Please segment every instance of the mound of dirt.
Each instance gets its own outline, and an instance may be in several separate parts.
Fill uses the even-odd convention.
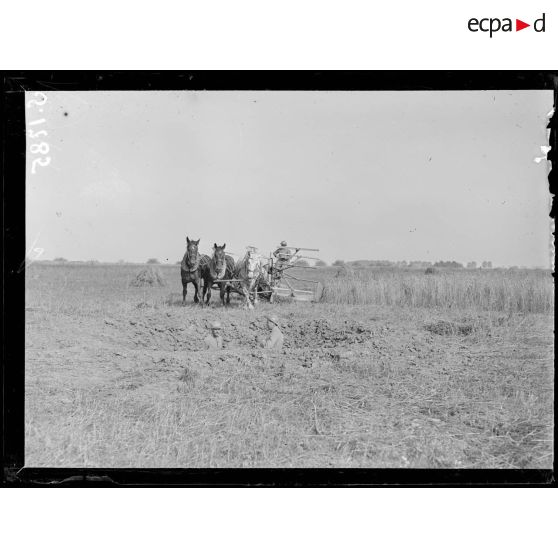
[[[337,347],[341,344],[346,345],[350,345],[364,342],[369,339],[371,335],[371,331],[360,323],[345,320],[337,324],[332,324],[328,319],[317,319],[305,321],[301,324],[291,323],[285,324],[282,331],[285,335],[285,346],[296,348],[314,347],[331,348]]]
[[[152,287],[157,286],[165,286],[166,284],[160,272],[157,268],[150,267],[142,270],[138,273],[134,279],[130,282],[130,286],[139,287],[143,287],[148,286]]]
[[[177,351],[183,350],[190,351],[200,350],[204,347],[203,338],[208,333],[204,328],[192,326],[188,327],[167,323],[163,320],[159,320],[152,318],[144,318],[146,319],[134,323],[131,332],[133,343],[137,346],[142,346],[148,348],[156,347],[158,350]]]
[[[467,335],[471,334],[473,330],[473,326],[470,324],[459,324],[452,322],[442,320],[426,325],[425,329],[435,334],[440,335]]]

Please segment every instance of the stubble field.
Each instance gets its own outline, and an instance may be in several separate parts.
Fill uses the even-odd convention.
[[[136,288],[129,284],[143,266],[33,264],[26,270],[26,467],[325,467],[550,468],[553,462],[553,287],[551,274],[532,271],[448,272],[426,277],[421,270],[345,270],[333,268],[303,270],[309,277],[322,279],[326,289],[321,303],[261,303],[253,313],[239,307],[236,296],[230,308],[223,309],[214,290],[211,308],[194,307],[190,284],[187,307],[182,307],[179,266],[160,266],[166,286]],[[256,337],[265,332],[265,314],[271,310],[280,317],[286,341],[282,353],[271,353],[257,347]],[[225,348],[218,353],[203,350],[207,324],[217,319],[224,325]]]

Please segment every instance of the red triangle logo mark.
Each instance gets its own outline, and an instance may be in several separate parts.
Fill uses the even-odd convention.
[[[523,20],[516,19],[516,31],[519,31],[526,28],[530,26],[531,25],[522,21]]]

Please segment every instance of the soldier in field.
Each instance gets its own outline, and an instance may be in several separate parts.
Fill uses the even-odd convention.
[[[211,334],[207,336],[204,340],[205,345],[207,350],[219,350],[223,348],[223,339],[221,335],[222,328],[220,322],[213,322],[210,327]]]
[[[267,339],[261,338],[258,339],[260,346],[267,349],[273,349],[278,350],[282,349],[284,337],[279,327],[279,320],[277,315],[273,314],[267,317],[267,328],[271,331],[270,335]]]

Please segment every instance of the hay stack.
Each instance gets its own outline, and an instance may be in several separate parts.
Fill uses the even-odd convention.
[[[355,276],[355,272],[354,268],[345,264],[342,265],[337,267],[339,267],[336,274],[334,277],[353,277]]]
[[[130,282],[130,286],[139,287],[144,287],[165,286],[165,282],[158,268],[150,267],[142,270],[138,273],[134,279]]]

